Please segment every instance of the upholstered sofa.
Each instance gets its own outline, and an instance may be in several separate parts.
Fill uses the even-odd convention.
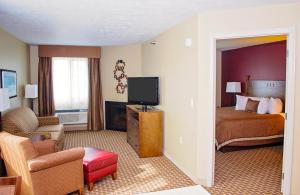
[[[0,132],[0,139],[1,155],[5,163],[8,176],[21,176],[21,195],[60,195],[70,193],[75,191],[79,191],[79,194],[83,194],[84,181],[83,176],[83,165],[84,149],[80,147],[58,152],[55,152],[55,144],[53,140],[47,140],[35,142],[34,143],[28,138],[12,135],[6,132]]]
[[[64,131],[64,126],[59,123],[59,119],[53,116],[41,117],[36,117],[35,113],[30,109],[26,107],[20,107],[22,108],[17,108],[7,112],[2,119],[2,130],[18,136],[26,137],[31,138],[37,135],[42,135],[46,139],[50,139],[54,140],[58,150],[62,150],[64,146],[64,138],[65,140]]]

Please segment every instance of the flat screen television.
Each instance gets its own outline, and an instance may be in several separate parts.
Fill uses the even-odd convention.
[[[128,102],[132,104],[147,105],[158,105],[159,103],[159,78],[157,77],[128,77],[128,82],[127,80],[128,88]]]

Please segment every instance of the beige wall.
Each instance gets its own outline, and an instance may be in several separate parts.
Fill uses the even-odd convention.
[[[38,84],[38,65],[39,61],[38,52],[38,46],[32,45],[30,47],[30,80],[30,84]],[[35,113],[38,113],[38,98],[37,98],[33,100],[33,109]]]
[[[117,46],[106,46],[101,48],[101,71],[102,85],[103,99],[111,101],[120,101],[127,102],[127,89],[124,94],[118,94],[115,89],[116,85],[117,85],[117,81],[114,77],[114,73],[113,73],[115,65],[118,59],[124,60],[126,64],[125,68],[125,72],[128,77],[137,76],[141,76],[141,47],[140,43],[135,45]]]
[[[164,112],[164,147],[165,153],[175,161],[188,175],[193,176],[196,171],[197,151],[197,143],[196,136],[197,130],[195,125],[196,115],[196,107],[195,103],[196,99],[197,85],[197,54],[197,17],[193,17],[179,24],[155,38],[156,44],[144,43],[142,46],[142,58],[143,64],[142,71],[144,76],[160,76],[160,107]],[[192,47],[185,47],[185,38],[192,38]]]
[[[13,70],[17,71],[17,97],[15,98],[10,99],[11,107],[12,108],[14,108],[27,105],[27,101],[24,98],[24,86],[28,83],[29,79],[29,55],[28,46],[8,33],[0,29],[0,68],[2,69],[6,69]]]
[[[300,121],[296,119],[300,117],[300,71],[300,53],[299,49],[300,45],[300,4],[288,4],[284,5],[267,6],[213,11],[200,14],[196,17],[190,18],[158,36],[154,40],[158,42],[155,46],[148,43],[143,44],[142,48],[143,74],[147,76],[153,75],[161,77],[161,107],[165,113],[165,122],[164,127],[165,135],[164,139],[165,143],[164,147],[167,154],[181,167],[202,184],[208,184],[209,171],[209,149],[211,146],[208,138],[212,129],[210,125],[212,120],[210,113],[212,112],[209,105],[213,92],[209,90],[212,83],[210,75],[211,36],[215,34],[230,33],[242,33],[260,31],[271,29],[295,27],[297,32],[296,55],[296,89],[294,141],[292,188],[292,195],[300,194],[300,185],[297,185],[300,180],[300,130]],[[193,38],[193,44],[192,48],[184,48],[184,40],[187,36]],[[195,108],[191,107],[191,99],[194,99],[194,104]],[[181,145],[179,140],[182,135],[183,141]]]
[[[38,65],[39,61],[38,52],[38,46],[31,45],[30,48],[30,80],[31,84],[38,84]]]
[[[121,59],[125,61],[126,65],[125,69],[125,73],[129,76],[141,76],[141,44],[134,44],[136,45],[116,46],[109,46],[101,47],[101,69],[102,87],[102,91],[104,102],[105,100],[116,101],[123,101],[123,102],[127,101],[127,89],[124,94],[118,94],[115,89],[117,82],[114,78],[113,72],[115,64],[118,59]],[[30,50],[31,82],[37,84],[38,80],[38,46],[30,46]],[[37,113],[37,100],[35,103],[35,110]]]
[[[210,54],[211,48],[210,41],[211,35],[215,34],[230,33],[238,33],[259,31],[263,31],[269,29],[280,28],[295,27],[297,32],[296,53],[296,78],[295,117],[294,140],[292,190],[292,194],[300,194],[300,187],[299,183],[300,179],[300,121],[298,120],[300,116],[300,60],[300,53],[299,49],[300,45],[300,10],[300,4],[288,4],[286,5],[281,5],[250,8],[210,12],[203,14],[199,14],[198,18],[199,38],[199,65],[200,69],[198,70],[199,96],[198,102],[199,106],[198,124],[199,130],[198,141],[200,144],[198,167],[198,176],[205,179],[209,173],[208,166],[209,162],[207,158],[209,154],[207,148],[211,147],[209,146],[208,136],[210,129],[211,120],[209,113],[209,106],[207,103],[210,99],[212,93],[206,84],[211,83],[210,76]]]

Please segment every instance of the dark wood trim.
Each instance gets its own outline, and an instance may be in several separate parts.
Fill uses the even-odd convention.
[[[115,172],[111,175],[113,180],[116,180],[117,178],[117,172]]]
[[[94,183],[95,182],[89,182],[88,185],[88,191],[93,191]]]
[[[20,195],[21,193],[21,178],[22,180],[21,176],[15,176],[11,177],[0,177],[0,186],[7,185],[14,185],[15,187],[15,195]]]
[[[84,191],[83,187],[80,187],[78,191],[79,191],[79,195],[84,195]]]

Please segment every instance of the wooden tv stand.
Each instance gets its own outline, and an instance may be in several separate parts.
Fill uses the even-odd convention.
[[[140,108],[140,106],[132,105],[127,105],[127,141],[132,147],[136,151],[140,158],[160,156],[162,155],[162,144],[163,140],[162,136],[162,111],[155,109],[148,109],[147,112],[143,112]]]

